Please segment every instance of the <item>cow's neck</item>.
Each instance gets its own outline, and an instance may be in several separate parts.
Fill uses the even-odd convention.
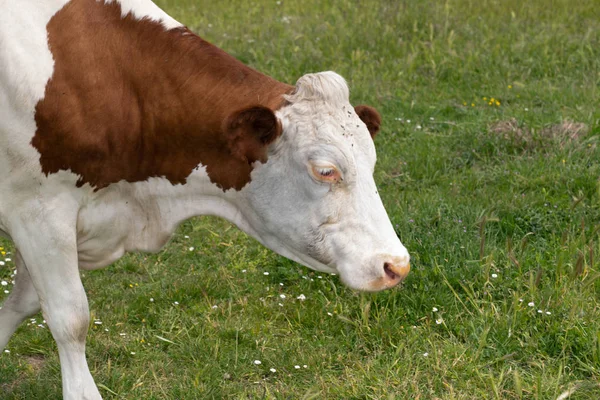
[[[164,179],[149,179],[147,198],[155,201],[161,215],[161,230],[167,233],[173,231],[178,224],[185,220],[198,215],[211,215],[225,218],[258,240],[258,236],[240,211],[245,201],[242,190],[250,181],[250,175],[253,167],[246,162],[232,157],[222,138],[222,123],[230,114],[240,109],[254,105],[262,105],[275,110],[284,104],[283,94],[290,92],[293,87],[277,81],[246,66],[228,54],[182,28],[166,32],[171,38],[172,54],[169,59],[163,59],[159,53],[151,60],[161,72],[160,81],[165,85],[153,85],[144,98],[152,111],[146,115],[150,125],[156,125],[156,120],[162,121],[170,132],[168,141],[175,140],[181,147],[180,158],[189,160],[186,170],[192,169],[183,181],[165,183]],[[174,106],[161,107],[157,105],[167,96]],[[165,161],[172,162],[170,157]]]
[[[283,94],[291,91],[292,87],[277,81],[248,67],[221,50],[183,28],[163,33],[171,46],[171,53],[166,56],[159,49],[152,58],[152,62],[159,73],[160,84],[151,84],[148,92],[143,97],[143,107],[146,111],[142,128],[145,135],[151,131],[155,138],[166,138],[158,148],[165,149],[154,162],[164,163],[162,169],[167,170],[178,164],[180,168],[171,175],[163,174],[173,183],[184,183],[183,177],[200,163],[205,166],[211,181],[224,190],[231,189],[239,190],[249,182],[252,168],[246,161],[232,157],[222,132],[223,120],[236,111],[251,106],[262,105],[275,110],[284,103]],[[148,83],[139,81],[142,86]]]
[[[157,34],[164,43],[164,47],[148,44],[148,48],[144,52],[151,70],[146,76],[152,80],[147,82],[142,78],[137,78],[137,84],[147,95],[141,97],[144,103],[150,105],[147,117],[162,120],[171,126],[181,128],[179,133],[173,131],[173,135],[219,135],[223,120],[233,112],[243,108],[255,105],[263,105],[274,110],[280,107],[284,102],[282,95],[290,91],[292,87],[256,71],[245,65],[220,49],[197,36],[185,28],[177,28]]]
[[[97,193],[98,198],[93,200],[80,215],[80,223],[83,231],[112,231],[111,237],[123,237],[123,251],[158,251],[172,235],[179,224],[193,216],[209,215],[223,218],[233,223],[245,232],[259,240],[260,236],[252,227],[251,221],[246,218],[248,204],[245,197],[245,191],[228,190],[224,191],[212,183],[204,167],[200,167],[192,172],[185,184],[173,185],[163,178],[152,178],[144,182],[129,183],[121,182]],[[104,211],[106,203],[111,203],[110,214],[96,212],[99,205]],[[105,225],[111,229],[92,228],[88,224]],[[116,236],[114,230],[121,230]],[[123,201],[124,196],[129,200]]]

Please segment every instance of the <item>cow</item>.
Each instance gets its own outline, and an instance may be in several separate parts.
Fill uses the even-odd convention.
[[[21,321],[41,310],[59,349],[64,399],[101,399],[84,356],[89,321],[88,301],[78,271],[103,268],[130,251],[155,252],[164,246],[182,221],[197,215],[220,215],[277,253],[317,271],[337,273],[346,285],[356,290],[377,291],[398,285],[409,272],[409,255],[396,234],[381,201],[373,177],[376,154],[373,139],[380,129],[381,117],[372,106],[350,106],[347,82],[335,72],[307,73],[291,86],[255,71],[190,31],[149,0],[23,0],[3,3],[0,22],[0,234],[15,243],[16,285],[0,309],[0,349],[4,348]]]

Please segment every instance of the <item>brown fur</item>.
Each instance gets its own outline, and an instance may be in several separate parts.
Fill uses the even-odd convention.
[[[47,85],[44,99],[37,104],[35,115],[37,130],[31,144],[39,151],[42,170],[46,175],[66,169],[80,175],[78,186],[88,183],[97,189],[122,180],[132,182],[163,176],[174,184],[185,183],[187,177],[198,164],[205,164],[210,180],[224,190],[231,188],[240,189],[250,180],[251,161],[266,161],[266,146],[280,134],[281,128],[272,111],[283,105],[282,95],[294,88],[255,71],[184,28],[166,31],[161,24],[146,19],[138,20],[129,15],[122,19],[119,3],[106,4],[93,0],[73,0],[51,19],[47,27],[50,48],[55,62],[54,74]]]
[[[366,125],[370,133],[373,139],[380,130],[381,122],[381,117],[377,110],[372,107],[365,105],[360,105],[355,107],[355,111],[359,117]]]

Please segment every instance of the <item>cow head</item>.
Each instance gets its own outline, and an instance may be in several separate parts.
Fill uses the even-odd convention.
[[[373,138],[379,129],[380,117],[375,110],[367,106],[351,107],[348,88],[343,78],[332,72],[305,75],[299,79],[294,92],[285,96],[287,104],[275,112],[260,107],[241,111],[229,120],[227,128],[233,153],[246,149],[247,154],[237,154],[251,161],[256,160],[250,182],[240,193],[244,201],[237,205],[248,224],[247,230],[265,245],[280,254],[316,270],[337,273],[348,286],[359,290],[376,291],[396,286],[409,272],[409,254],[396,235],[379,196],[373,177],[376,155]],[[259,132],[249,143],[244,143],[245,136],[235,132],[245,127]]]

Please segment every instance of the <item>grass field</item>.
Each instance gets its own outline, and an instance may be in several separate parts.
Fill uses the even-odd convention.
[[[412,271],[402,287],[378,294],[359,294],[344,288],[336,276],[318,274],[276,255],[225,222],[212,218],[196,218],[184,224],[164,251],[156,255],[132,254],[105,270],[83,273],[92,315],[87,352],[91,371],[105,399],[600,399],[600,1],[592,0],[335,1],[258,1],[162,0],[157,3],[194,31],[260,71],[292,84],[303,73],[332,69],[348,78],[353,104],[366,103],[378,107],[384,118],[383,130],[376,139],[378,158],[376,180],[393,224],[412,256]],[[0,399],[57,399],[61,397],[59,357],[50,334],[40,316],[21,327],[0,358]],[[11,287],[12,260],[0,267],[1,301]]]

